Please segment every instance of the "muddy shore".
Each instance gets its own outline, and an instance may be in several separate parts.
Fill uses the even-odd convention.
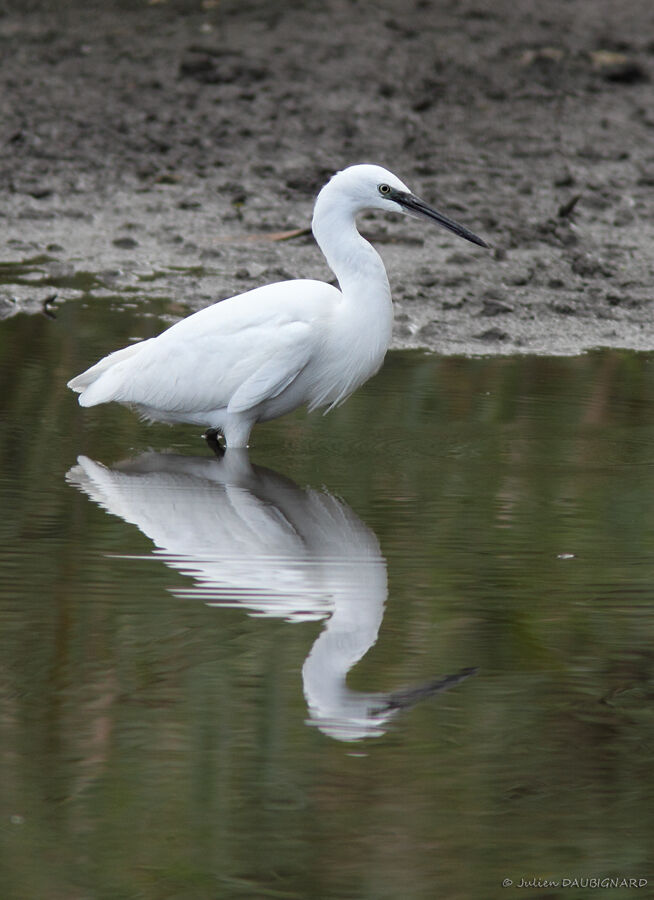
[[[487,252],[421,222],[370,214],[359,223],[386,260],[396,306],[395,346],[464,354],[525,353],[571,354],[602,345],[654,350],[654,5],[648,0],[554,0],[548,3],[479,0],[360,3],[343,0],[322,3],[209,0],[204,2],[101,3],[6,3],[0,16],[0,222],[0,316],[37,309],[56,291],[58,303],[90,295],[98,301],[118,295],[170,298],[171,317],[263,283],[291,277],[332,278],[310,235],[281,240],[279,234],[309,225],[314,194],[331,172],[355,162],[375,162],[389,167],[424,198],[486,238],[494,247]]]

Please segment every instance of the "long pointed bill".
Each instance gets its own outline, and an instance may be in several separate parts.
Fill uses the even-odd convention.
[[[423,218],[431,219],[455,234],[475,244],[485,248],[489,248],[488,244],[464,226],[449,218],[435,210],[415,195],[399,191],[395,191],[387,198],[393,200],[400,205],[410,214]]]
[[[437,694],[448,690],[469,677],[475,675],[478,671],[477,667],[461,669],[458,673],[434,679],[423,684],[395,691],[387,696],[384,703],[375,712],[379,713],[387,710],[400,709],[407,709],[428,698]]]

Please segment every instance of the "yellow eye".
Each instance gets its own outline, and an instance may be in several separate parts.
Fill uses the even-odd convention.
[[[383,183],[378,186],[379,193],[383,195],[388,195],[391,191],[391,187],[387,184]]]

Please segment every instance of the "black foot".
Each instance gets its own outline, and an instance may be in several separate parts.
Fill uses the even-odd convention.
[[[220,442],[220,438],[223,438],[221,432],[215,428],[209,428],[203,435],[209,447],[218,458],[222,458],[225,452],[225,448]]]
[[[45,315],[52,319],[56,319],[56,315],[53,308],[58,295],[55,293],[45,298],[42,303],[42,310]]]

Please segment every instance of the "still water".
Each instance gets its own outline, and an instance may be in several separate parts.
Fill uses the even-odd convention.
[[[255,429],[251,451],[214,458],[193,427],[146,426],[120,406],[81,410],[64,382],[110,349],[159,332],[166,302],[125,305],[108,299],[60,306],[56,319],[19,315],[0,324],[0,896],[5,900],[215,900],[219,898],[332,898],[336,900],[592,896],[588,878],[649,879],[649,887],[612,887],[599,894],[613,898],[650,896],[654,882],[652,781],[654,642],[654,355],[602,351],[577,358],[442,359],[422,354],[390,354],[380,375],[329,416],[297,414]],[[517,890],[522,880],[560,883]]]

